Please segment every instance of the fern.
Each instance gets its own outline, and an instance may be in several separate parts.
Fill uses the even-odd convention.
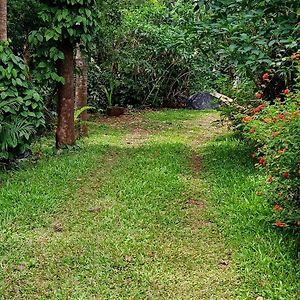
[[[16,109],[16,107],[18,103],[16,99],[11,99],[7,100],[1,100],[0,105],[0,114],[4,114],[5,111],[6,113],[6,108],[10,107],[14,109]]]
[[[74,119],[76,123],[78,121],[81,114],[86,111],[91,109],[95,109],[94,107],[90,106],[83,106],[83,107],[75,111],[74,115]]]
[[[10,148],[14,148],[19,144],[22,139],[24,142],[29,140],[31,135],[36,132],[35,131],[35,130],[32,124],[31,124],[27,121],[23,119],[18,118],[13,120],[13,121],[9,123],[3,122],[0,125],[0,147],[1,151],[6,151]]]

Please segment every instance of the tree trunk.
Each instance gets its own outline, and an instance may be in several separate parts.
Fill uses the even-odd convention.
[[[7,39],[7,0],[0,0],[0,41],[6,41]]]
[[[58,60],[58,72],[59,76],[63,77],[66,83],[58,85],[58,125],[56,135],[56,147],[60,148],[66,145],[73,145],[75,142],[74,112],[74,65],[73,50],[73,46],[69,40],[64,40],[60,43],[59,48],[64,54],[64,60]]]
[[[78,73],[76,75],[75,99],[76,108],[77,110],[82,108],[83,107],[87,106],[88,86],[88,67],[86,59],[82,53],[79,46],[77,47],[76,56],[76,65]],[[87,135],[88,133],[88,128],[86,122],[88,119],[88,114],[86,110],[80,114],[80,131],[81,135]]]

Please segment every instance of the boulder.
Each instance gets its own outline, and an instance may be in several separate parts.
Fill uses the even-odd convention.
[[[214,96],[209,93],[205,92],[200,92],[193,95],[188,99],[187,104],[187,108],[190,109],[198,110],[213,109],[220,107],[220,106],[217,100]]]

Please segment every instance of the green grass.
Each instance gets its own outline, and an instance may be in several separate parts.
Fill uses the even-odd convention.
[[[250,149],[240,141],[230,137],[217,140],[209,144],[203,151],[205,166],[205,176],[203,180],[206,184],[206,191],[213,206],[212,210],[219,227],[226,237],[227,244],[235,249],[233,258],[237,263],[236,270],[243,284],[239,291],[240,299],[254,299],[258,296],[263,296],[267,299],[300,299],[300,271],[299,260],[300,256],[299,239],[290,232],[273,228],[274,218],[271,206],[255,193],[260,191],[265,179],[254,166],[253,162],[250,158]]]
[[[90,137],[81,142],[81,149],[54,156],[48,156],[52,152],[48,139],[35,146],[45,154],[37,165],[26,163],[17,171],[1,175],[2,185],[0,189],[0,257],[1,261],[0,280],[0,299],[254,299],[260,295],[270,299],[297,299],[296,291],[299,286],[299,270],[297,263],[295,238],[276,230],[271,226],[272,213],[268,205],[255,193],[263,179],[248,158],[248,150],[243,144],[232,138],[223,138],[226,130],[217,124],[218,114],[214,112],[174,111],[149,112],[118,121],[94,122]]]

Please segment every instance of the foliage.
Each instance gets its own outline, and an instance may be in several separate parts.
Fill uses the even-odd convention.
[[[276,226],[283,227],[288,225],[292,226],[296,225],[300,227],[300,188],[299,184],[300,180],[300,134],[300,118],[299,114],[300,104],[299,100],[300,92],[288,95],[284,103],[278,100],[272,106],[264,103],[253,109],[251,115],[244,116],[243,121],[246,124],[244,129],[246,137],[255,142],[259,147],[256,154],[259,166],[264,168],[267,175],[267,179],[268,187],[266,191],[267,198],[271,201],[278,216],[278,220],[276,222]]]
[[[114,13],[102,29],[98,43],[93,55],[90,74],[92,85],[90,92],[104,98],[104,94],[94,82],[107,86],[112,79],[114,83],[113,102],[121,104],[160,106],[165,105],[177,105],[193,91],[199,89],[205,89],[209,81],[208,70],[205,59],[198,46],[198,38],[193,26],[197,17],[194,11],[194,6],[191,1],[186,2],[178,1],[171,5],[166,5],[157,1],[153,1],[140,6],[136,6],[120,9],[118,14]],[[95,64],[102,72],[97,72]],[[98,88],[98,92],[94,91]]]
[[[33,89],[32,85],[28,80],[28,68],[21,59],[13,54],[7,42],[0,42],[0,75],[1,73],[0,87],[0,158],[10,159],[16,152],[24,151],[28,147],[34,133],[39,127],[44,125],[43,111],[43,105],[42,100],[38,93]]]
[[[35,18],[40,9],[40,2],[37,0],[7,0],[8,12],[8,37],[12,40],[11,47],[16,55],[20,56],[25,55],[23,56],[29,55],[28,38],[30,32],[38,28],[42,25],[39,18]]]
[[[201,39],[205,41],[203,44],[204,48],[215,61],[217,70],[228,75],[234,81],[236,76],[249,78],[259,86],[261,75],[269,70],[274,70],[274,78],[271,84],[273,86],[267,97],[273,98],[277,88],[281,88],[280,84],[286,84],[293,83],[295,72],[292,62],[287,58],[299,49],[300,36],[299,15],[299,4],[298,0],[291,0],[283,2],[279,0],[271,1],[250,1],[216,0],[207,2],[203,13],[206,17],[206,22],[199,22],[198,31]]]
[[[109,82],[109,86],[107,87],[103,85],[101,85],[101,87],[103,91],[105,94],[107,101],[108,106],[112,106],[113,104],[112,98],[113,98],[114,87],[114,83],[112,79],[110,79]]]
[[[297,0],[281,1],[256,1],[210,0],[208,1],[200,1],[201,5],[199,10],[202,17],[196,26],[197,33],[201,42],[202,49],[213,68],[210,73],[213,83],[212,87],[234,99],[234,105],[227,107],[223,110],[224,115],[232,121],[233,127],[237,129],[241,126],[239,117],[248,110],[256,107],[262,99],[272,102],[276,98],[284,98],[283,91],[287,89],[292,90],[296,79],[296,56],[300,46],[299,4]]]
[[[94,0],[89,0],[85,1],[79,0],[68,0],[52,1],[42,0],[40,5],[40,9],[38,13],[38,17],[42,23],[38,30],[32,31],[29,37],[29,41],[32,47],[35,51],[33,56],[36,60],[36,64],[34,77],[39,82],[63,82],[63,78],[58,76],[56,70],[56,62],[65,58],[59,47],[59,43],[70,41],[75,46],[78,42],[83,48],[87,47],[92,40],[92,32],[97,29],[97,12],[93,13]]]

